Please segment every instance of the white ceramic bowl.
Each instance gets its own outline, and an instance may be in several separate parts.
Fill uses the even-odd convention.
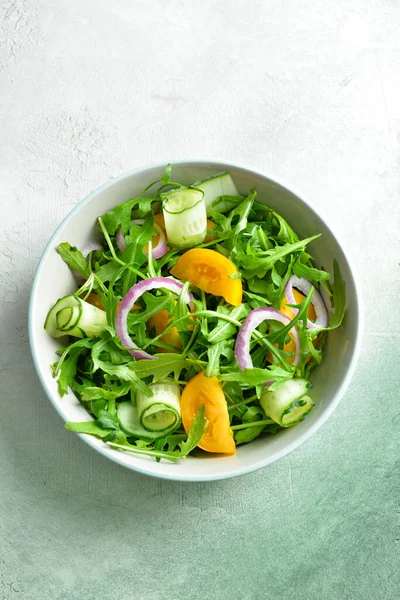
[[[211,454],[201,458],[188,458],[177,463],[160,462],[113,450],[94,437],[81,435],[84,440],[95,449],[115,462],[142,473],[162,478],[185,481],[205,481],[227,478],[247,473],[265,466],[286,455],[307,440],[326,420],[337,406],[347,387],[353,374],[360,347],[362,327],[362,314],[359,289],[353,269],[342,245],[319,213],[300,197],[282,185],[259,172],[235,164],[206,160],[177,161],[173,165],[173,180],[188,184],[222,170],[229,170],[240,192],[245,194],[253,187],[257,188],[258,200],[276,209],[294,228],[302,238],[321,232],[322,236],[308,246],[318,265],[331,271],[334,258],[338,260],[346,286],[348,311],[343,324],[339,329],[329,333],[323,363],[313,374],[313,400],[317,404],[305,421],[292,428],[239,447],[236,455],[228,457],[216,457]],[[72,275],[55,250],[60,242],[66,241],[81,248],[89,241],[97,237],[96,218],[118,204],[138,194],[150,182],[159,178],[165,167],[164,163],[138,168],[111,180],[93,192],[77,205],[64,220],[51,238],[40,261],[32,288],[29,311],[29,330],[31,349],[37,371],[46,393],[64,421],[88,421],[88,414],[72,392],[63,397],[59,396],[56,382],[51,373],[50,364],[54,362],[59,342],[49,337],[43,329],[46,314],[55,301],[75,289]]]

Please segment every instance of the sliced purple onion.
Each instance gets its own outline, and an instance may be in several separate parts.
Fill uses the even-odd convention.
[[[118,336],[123,346],[127,348],[131,348],[130,353],[133,357],[140,360],[145,359],[149,360],[158,358],[138,348],[129,335],[127,321],[129,312],[140,297],[146,292],[156,289],[166,289],[178,295],[180,294],[184,285],[179,281],[173,278],[155,277],[143,280],[131,287],[126,295],[121,302],[116,319],[116,328]],[[186,292],[184,300],[191,310],[194,310],[193,297],[190,292]]]
[[[250,342],[252,334],[257,327],[265,320],[276,321],[280,322],[286,326],[292,321],[277,309],[265,307],[267,308],[259,308],[252,310],[244,322],[238,333],[235,348],[235,356],[240,370],[253,367],[252,360],[250,354]],[[297,330],[294,325],[291,331],[296,347],[295,356],[293,364],[298,365],[300,358],[300,343]]]
[[[157,245],[152,250],[152,256],[156,259],[158,259],[165,255],[167,251],[167,242],[165,234],[161,228],[154,222],[153,227],[157,232],[159,236],[159,241]],[[124,252],[126,248],[126,244],[124,236],[121,229],[122,228],[118,228],[116,235],[116,243],[120,251]],[[132,224],[144,225],[144,219],[136,219],[131,221]],[[147,255],[146,251],[143,253]]]
[[[314,289],[312,300],[316,315],[315,323],[307,318],[307,328],[317,328],[321,327],[324,328],[329,326],[329,314],[324,301],[318,290]],[[299,278],[294,275],[288,280],[285,291],[286,298],[289,304],[297,304],[293,292],[293,288],[296,288],[306,296],[308,295],[312,286],[311,282],[304,278]],[[294,314],[298,314],[298,309],[292,308]]]

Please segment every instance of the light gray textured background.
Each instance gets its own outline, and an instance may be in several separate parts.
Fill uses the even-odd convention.
[[[399,374],[399,265],[400,3],[395,0],[253,0],[245,1],[143,0],[10,0],[0,2],[0,372],[1,376],[0,461],[0,598],[44,600],[158,599],[301,600],[394,600],[400,597]],[[107,462],[62,428],[61,421],[42,392],[33,368],[27,342],[27,303],[33,274],[44,245],[61,219],[87,193],[111,177],[142,163],[186,157],[208,157],[243,161],[301,189],[306,197],[324,209],[352,252],[364,284],[367,330],[355,379],[335,415],[307,444],[272,466],[251,475],[219,483],[182,485],[141,477]]]

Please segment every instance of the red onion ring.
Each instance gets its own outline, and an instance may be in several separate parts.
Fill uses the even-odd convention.
[[[307,328],[317,328],[321,327],[324,328],[329,326],[329,314],[324,301],[320,293],[314,288],[312,299],[312,303],[314,307],[316,315],[316,320],[313,322],[307,318]],[[294,275],[288,280],[285,290],[285,295],[289,304],[297,304],[293,292],[293,287],[297,288],[302,293],[307,296],[313,286],[306,278],[299,278]],[[294,314],[298,314],[298,309],[292,308]]]
[[[157,245],[152,249],[152,256],[156,259],[158,259],[165,255],[167,251],[167,243],[165,234],[159,225],[153,222],[153,227],[157,232],[159,236],[159,241]],[[126,244],[124,236],[122,233],[121,227],[117,229],[116,236],[116,243],[120,251],[124,252],[126,248]],[[133,224],[143,225],[145,221],[142,219],[137,219],[130,222]],[[147,255],[147,251],[144,250],[144,254]]]
[[[169,290],[179,295],[184,285],[180,282],[172,278],[156,277],[141,281],[133,286],[132,286],[121,302],[116,319],[116,330],[122,344],[125,348],[131,348],[129,351],[133,357],[140,360],[144,359],[149,360],[158,358],[138,348],[129,335],[127,321],[129,312],[136,302],[145,292],[161,288]],[[184,299],[192,311],[194,308],[193,301],[193,297],[191,293],[187,292]]]
[[[265,320],[272,320],[280,322],[286,326],[292,321],[277,309],[265,307],[267,308],[259,308],[252,310],[244,322],[238,333],[235,348],[235,355],[240,371],[249,368],[254,368],[250,354],[250,342],[252,334],[257,327]],[[300,343],[297,330],[294,325],[291,331],[296,347],[295,357],[293,363],[295,366],[299,363],[300,357]]]

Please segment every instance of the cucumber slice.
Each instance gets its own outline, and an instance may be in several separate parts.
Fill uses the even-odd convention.
[[[266,415],[283,427],[289,427],[296,424],[304,419],[307,414],[311,411],[314,405],[311,399],[307,394],[312,387],[312,383],[304,379],[297,378],[285,382],[275,391],[270,391],[266,388],[263,392],[260,399],[260,403]]]
[[[140,423],[146,430],[151,432],[162,431],[171,431],[179,427],[181,421],[180,406],[180,390],[179,385],[172,383],[162,383],[154,384],[150,386],[154,396],[149,397],[139,391],[136,393],[136,400]]]
[[[52,337],[57,338],[65,335],[69,335],[80,338],[91,337],[101,334],[104,330],[102,326],[107,324],[107,319],[106,312],[80,299],[73,295],[70,295],[58,300],[48,313],[44,327],[47,333]]]
[[[56,338],[66,334],[66,332],[59,330],[57,322],[57,313],[61,311],[66,308],[72,308],[76,307],[82,312],[81,300],[73,295],[68,295],[58,300],[54,305],[49,311],[45,321],[44,328],[49,335]]]
[[[174,190],[161,194],[163,205],[163,211],[168,242],[172,246],[180,248],[192,247],[203,242],[206,236],[207,228],[207,222],[206,211],[204,201],[204,194],[202,190],[191,188],[183,188],[185,189]]]
[[[162,437],[165,435],[165,431],[150,432],[142,427],[137,408],[130,401],[118,403],[117,412],[117,417],[122,428],[128,435],[145,439],[154,440]]]
[[[56,313],[56,323],[57,327],[60,331],[67,332],[73,329],[77,324],[81,315],[82,311],[81,307],[67,307],[62,309]]]
[[[204,193],[204,198],[207,215],[211,212],[213,202],[221,196],[225,196],[229,195],[238,196],[239,193],[229,172],[225,171],[204,179],[195,182],[192,187],[202,190]],[[236,206],[234,202],[231,207],[224,210],[219,210],[219,212],[225,212]],[[216,205],[213,209],[218,210]]]

